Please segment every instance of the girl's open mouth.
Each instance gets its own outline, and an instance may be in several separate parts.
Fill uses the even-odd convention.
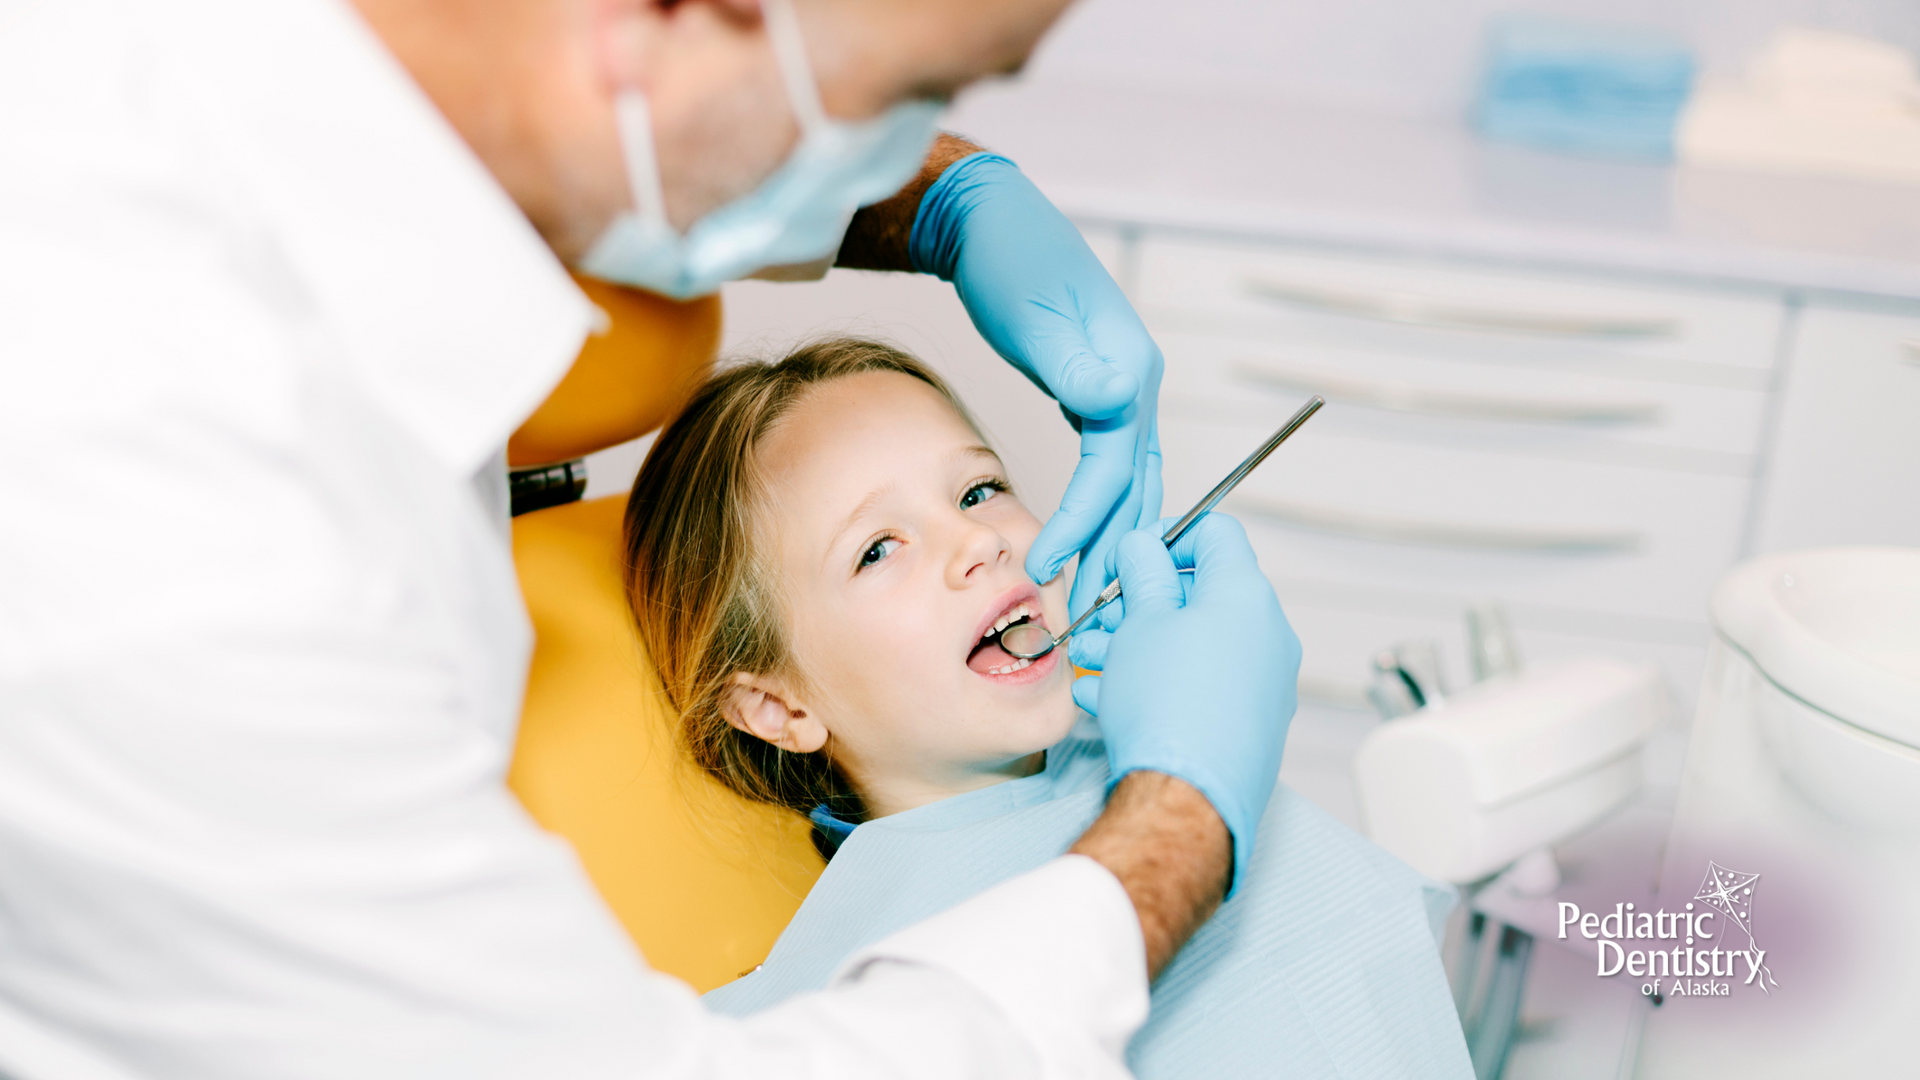
[[[1037,599],[1021,601],[1011,606],[988,627],[967,658],[967,666],[976,673],[994,676],[1010,675],[1047,661],[1048,657],[1032,660],[1014,658],[1000,646],[1000,634],[1009,627],[1033,622],[1044,627],[1045,623]]]

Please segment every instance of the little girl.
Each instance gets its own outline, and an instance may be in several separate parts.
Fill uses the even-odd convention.
[[[943,380],[915,359],[881,343],[835,339],[805,347],[777,363],[734,366],[710,380],[653,446],[633,489],[626,522],[630,600],[694,761],[742,794],[810,816],[828,867],[761,969],[707,996],[717,1010],[744,1014],[827,984],[841,961],[860,947],[1063,853],[1100,812],[1108,769],[1096,722],[1075,708],[1064,648],[1029,662],[999,649],[998,631],[1019,622],[1066,626],[1064,583],[1032,584],[1021,567],[1041,524],[1017,499],[1001,463]],[[1151,1017],[1129,1048],[1129,1063],[1140,1076],[1471,1076],[1471,1070],[1434,939],[1453,897],[1283,787],[1276,789],[1241,886],[1154,984]]]

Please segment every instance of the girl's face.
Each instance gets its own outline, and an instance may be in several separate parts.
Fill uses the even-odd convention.
[[[1029,619],[1056,630],[1066,624],[1065,587],[1059,579],[1036,587],[1023,571],[1023,559],[1042,524],[1011,493],[1002,463],[935,389],[905,374],[873,371],[812,388],[763,444],[760,461],[770,500],[758,526],[785,596],[799,685],[770,685],[757,701],[764,729],[769,710],[788,726],[789,749],[825,744],[879,815],[895,812],[1037,769],[1035,754],[1063,738],[1077,718],[1064,648],[1032,662],[1017,661],[983,639],[1011,619]]]

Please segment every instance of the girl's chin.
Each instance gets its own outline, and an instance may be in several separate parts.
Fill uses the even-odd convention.
[[[1057,744],[1072,731],[1080,716],[1078,708],[1072,703],[1070,693],[1063,684],[1058,699],[1050,695],[1010,714],[1002,711],[997,719],[1009,725],[1006,754],[1010,757],[1043,752]]]

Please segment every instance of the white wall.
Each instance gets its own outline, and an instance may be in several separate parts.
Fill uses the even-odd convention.
[[[1874,36],[1920,53],[1920,2],[1913,0],[1489,0],[1115,0],[1078,0],[1031,65],[1028,77],[1074,81],[1162,82],[1190,89],[1255,95],[1373,112],[1432,118],[1458,118],[1471,100],[1487,17],[1517,11],[1665,28],[1692,44],[1709,70],[1738,71],[1777,25],[1794,22]]]
[[[726,359],[777,359],[798,344],[819,337],[848,335],[878,337],[903,347],[940,371],[976,414],[990,443],[1003,456],[1021,498],[1043,519],[1057,506],[1077,459],[1078,440],[1053,403],[993,352],[973,327],[950,284],[928,276],[835,270],[823,281],[807,283],[732,282],[723,288],[724,326],[721,356]],[[589,456],[587,498],[629,491],[652,436]]]

